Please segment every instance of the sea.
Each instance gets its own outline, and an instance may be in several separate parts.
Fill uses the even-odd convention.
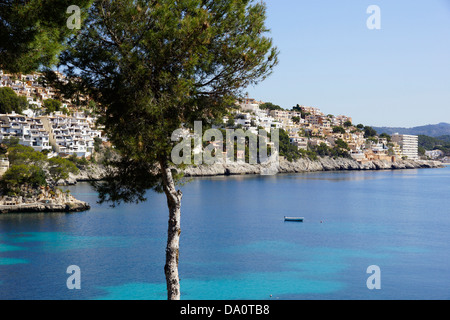
[[[183,191],[179,267],[182,299],[191,300],[435,300],[450,300],[450,166],[442,168],[381,171],[348,171],[283,174],[271,176],[237,176],[192,178],[179,188]],[[0,300],[163,300],[167,297],[164,270],[168,215],[167,203],[164,195],[149,191],[146,202],[113,206],[98,203],[98,194],[87,182],[68,187],[75,197],[91,204],[91,210],[78,213],[0,214]],[[284,216],[303,217],[303,222],[284,221]]]

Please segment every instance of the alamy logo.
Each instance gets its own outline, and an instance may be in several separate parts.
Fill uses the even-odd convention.
[[[173,132],[171,138],[172,142],[177,142],[181,140],[172,150],[171,156],[173,164],[193,164],[197,165],[204,164],[211,165],[217,163],[229,163],[268,164],[278,163],[279,141],[279,129],[272,128],[270,134],[270,139],[268,139],[266,130],[260,129],[256,132],[249,130],[245,131],[241,129],[225,129],[225,149],[224,146],[224,136],[221,130],[217,129],[208,129],[203,133],[202,121],[195,121],[193,134],[186,129],[178,129]]]
[[[367,288],[370,290],[377,289],[377,290],[381,289],[381,271],[379,266],[375,265],[372,265],[368,267],[366,273],[371,274],[369,277],[366,282]]]
[[[381,10],[379,6],[375,5],[370,5],[367,9],[367,14],[371,14],[368,18],[366,22],[367,28],[371,30],[377,29],[377,30],[381,29]]]
[[[67,274],[71,274],[68,278],[66,282],[66,285],[69,290],[77,289],[81,289],[81,271],[79,266],[75,265],[72,265],[67,268],[66,272]]]
[[[67,20],[66,24],[69,29],[81,29],[81,11],[79,7],[75,5],[72,5],[67,8],[66,13],[69,14],[73,13]]]

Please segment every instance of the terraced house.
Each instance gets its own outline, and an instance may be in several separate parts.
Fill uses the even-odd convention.
[[[20,144],[33,147],[35,151],[52,150],[62,156],[67,156],[74,155],[78,157],[90,157],[94,151],[94,140],[96,137],[101,138],[101,131],[94,129],[94,119],[84,117],[78,113],[75,117],[60,115],[56,115],[33,117],[12,113],[10,114],[0,114],[0,141],[12,138],[18,138]]]
[[[35,151],[51,150],[52,148],[49,142],[49,134],[45,129],[41,119],[17,114],[13,113],[0,115],[0,140],[3,141],[4,139],[17,138],[19,139],[19,143],[23,145],[33,147]]]
[[[39,117],[41,118],[45,128],[49,133],[49,141],[54,150],[61,156],[67,156],[74,155],[78,157],[90,157],[94,151],[94,140],[96,137],[101,138],[101,131],[93,129],[94,124],[93,119],[88,118],[78,115],[74,117],[58,115]]]

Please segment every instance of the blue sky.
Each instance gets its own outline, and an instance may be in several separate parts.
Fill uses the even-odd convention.
[[[287,109],[297,104],[317,107],[327,114],[343,114],[353,117],[353,122],[376,126],[394,126],[409,127],[450,121],[450,0],[373,0],[369,1],[361,0],[266,0],[268,11],[267,25],[271,30],[271,35],[280,52],[280,62],[270,77],[258,85],[247,89],[250,96],[260,100],[273,102]],[[381,10],[381,30],[369,30],[365,24],[370,15],[366,11],[370,5],[378,5]]]

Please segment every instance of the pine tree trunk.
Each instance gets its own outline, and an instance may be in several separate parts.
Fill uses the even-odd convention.
[[[181,202],[182,196],[182,192],[176,189],[170,168],[168,168],[167,163],[161,161],[161,167],[164,191],[166,195],[169,210],[168,235],[166,251],[166,263],[164,268],[167,286],[167,294],[168,300],[180,300],[180,288],[178,268],[179,256],[179,243],[181,230],[180,227]]]

